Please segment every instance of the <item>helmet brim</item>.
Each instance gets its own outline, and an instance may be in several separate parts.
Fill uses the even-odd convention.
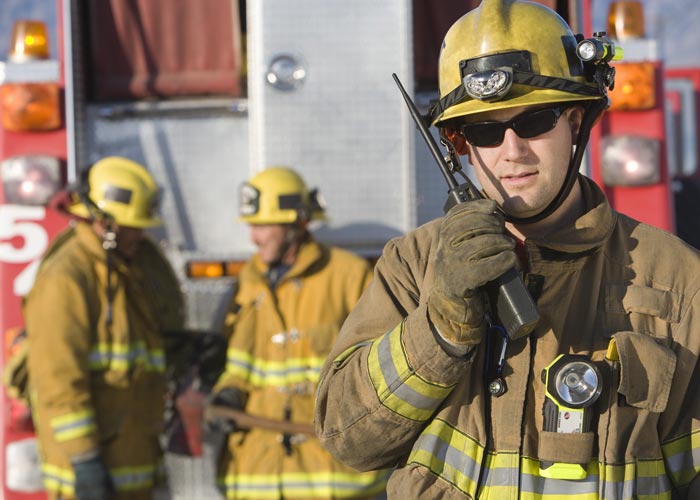
[[[591,96],[577,95],[564,91],[545,89],[535,89],[515,84],[505,99],[489,103],[476,99],[469,99],[450,107],[433,120],[433,125],[439,127],[445,122],[452,119],[493,111],[525,106],[530,106],[546,104],[562,104],[601,99],[601,96]]]
[[[123,227],[142,229],[157,227],[163,225],[163,221],[161,217],[153,217],[149,218],[131,218],[128,224],[122,224],[117,220],[114,222]],[[71,205],[67,207],[67,211],[73,215],[83,219],[87,219],[90,220],[95,218],[88,210],[84,203],[80,202]]]

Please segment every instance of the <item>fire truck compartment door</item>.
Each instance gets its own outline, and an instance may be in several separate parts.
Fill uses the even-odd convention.
[[[352,2],[329,2],[325,0],[253,0],[248,2],[248,32],[250,153],[253,171],[282,164],[299,170],[311,187],[318,187],[327,204],[328,223],[315,233],[324,241],[352,248],[374,248],[415,225],[415,173],[412,166],[414,127],[391,75],[396,72],[410,93],[413,87],[411,8],[409,0],[356,0]]]

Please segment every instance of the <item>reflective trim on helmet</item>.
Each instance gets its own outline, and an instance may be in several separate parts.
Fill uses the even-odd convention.
[[[113,185],[105,185],[103,195],[104,200],[114,201],[120,203],[129,204],[132,198],[133,192],[131,189],[121,188],[117,186]]]
[[[513,71],[512,76],[514,84],[553,90],[558,90],[579,95],[593,97],[598,96],[603,97],[598,89],[589,85],[581,84],[574,81],[561,78],[518,71]],[[475,75],[467,75],[463,81],[464,83],[453,90],[434,104],[431,108],[429,112],[430,121],[433,122],[449,108],[461,102],[474,98],[470,93],[466,86],[471,76],[477,76],[483,80],[486,71]],[[497,100],[505,96],[510,87],[509,85],[506,91],[495,96],[491,95],[480,100],[488,101]],[[492,70],[492,74],[500,70]]]
[[[294,194],[280,194],[278,197],[278,206],[280,210],[298,210],[303,208],[303,202],[301,194],[296,193]]]
[[[487,102],[495,101],[507,96],[513,84],[559,91],[590,97],[601,96],[600,89],[592,85],[565,78],[538,74],[533,71],[530,52],[526,50],[515,50],[507,52],[477,57],[460,61],[459,67],[462,83],[439,100],[430,110],[431,121],[435,120],[452,106],[472,98]],[[569,61],[569,72],[574,76],[583,76],[584,69],[580,61]],[[565,44],[575,48],[575,38],[567,39]]]

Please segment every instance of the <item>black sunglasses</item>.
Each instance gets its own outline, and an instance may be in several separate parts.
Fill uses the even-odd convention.
[[[528,139],[541,135],[554,129],[561,115],[567,107],[556,107],[537,110],[521,114],[507,121],[500,122],[496,121],[478,122],[459,125],[457,129],[471,145],[478,147],[492,147],[499,146],[504,140],[505,131],[510,127],[521,138]]]

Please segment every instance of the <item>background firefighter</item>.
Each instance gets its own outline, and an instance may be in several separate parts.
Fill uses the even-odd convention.
[[[45,487],[51,498],[91,500],[113,498],[150,499],[161,455],[158,437],[162,430],[165,362],[163,335],[167,330],[182,330],[183,306],[178,282],[171,268],[156,246],[144,236],[143,230],[162,223],[157,215],[158,187],[144,167],[125,158],[109,157],[96,162],[70,196],[66,209],[80,220],[59,236],[44,257],[34,286],[26,300],[24,312],[27,327],[30,400],[39,441]]]
[[[262,171],[240,187],[240,219],[250,225],[251,239],[258,251],[240,272],[239,286],[226,320],[229,343],[226,370],[214,389],[213,405],[242,409],[249,415],[280,422],[303,424],[310,428],[319,372],[344,320],[370,279],[371,269],[366,261],[346,251],[325,246],[315,241],[307,229],[310,220],[324,218],[323,210],[315,191],[310,191],[298,174],[291,169],[276,167]],[[360,473],[338,462],[322,447],[313,433],[282,433],[259,427],[244,431],[236,428],[228,437],[228,446],[220,460],[220,485],[228,499],[257,498],[274,499],[309,498],[368,498],[384,490],[385,472]],[[224,428],[235,429],[235,423],[219,420],[214,422]]]
[[[614,45],[600,32],[587,40],[576,36],[554,11],[536,3],[514,0],[483,0],[479,7],[457,20],[444,37],[439,64],[440,101],[431,111],[430,121],[439,128],[456,167],[459,155],[468,155],[486,199],[458,203],[443,217],[389,242],[375,268],[375,276],[348,318],[320,376],[315,428],[323,444],[341,461],[362,470],[396,466],[387,486],[389,498],[576,499],[699,498],[698,445],[700,406],[698,383],[700,262],[696,251],[674,236],[613,211],[600,188],[578,172],[590,129],[608,104],[607,91],[614,84]],[[515,266],[520,270],[539,311],[540,320],[531,332],[508,339],[483,288]]]

